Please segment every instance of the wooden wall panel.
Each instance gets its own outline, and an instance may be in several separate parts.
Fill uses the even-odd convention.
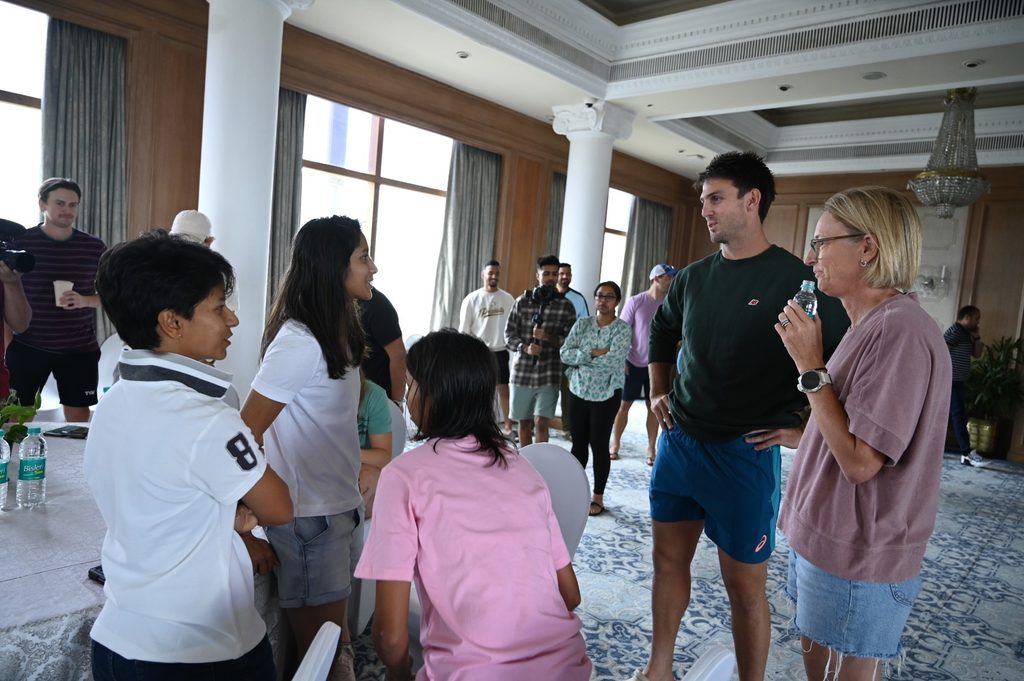
[[[765,233],[770,242],[801,256],[802,236],[805,230],[804,226],[799,224],[798,217],[801,211],[801,205],[797,203],[792,204],[780,203],[776,201],[771,207],[763,224]]]
[[[538,201],[537,196],[549,196],[552,172],[550,165],[541,160],[518,154],[511,154],[505,185],[508,189],[507,200],[503,202],[502,213],[499,217],[499,226],[501,251],[498,258],[503,265],[503,287],[517,297],[524,289],[535,285],[536,259],[544,249],[547,237],[548,201]]]

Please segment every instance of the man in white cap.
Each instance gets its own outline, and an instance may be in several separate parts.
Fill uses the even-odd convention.
[[[212,235],[212,226],[208,216],[196,210],[183,210],[176,215],[172,223],[170,233],[210,247],[215,239]]]
[[[622,401],[614,422],[610,453],[613,460],[619,458],[621,438],[628,421],[629,410],[636,399],[644,399],[647,409],[646,429],[648,434],[647,465],[653,465],[655,456],[658,425],[655,416],[650,410],[650,386],[648,368],[648,352],[651,321],[664,300],[677,269],[667,264],[656,264],[650,272],[650,288],[629,298],[623,308],[620,318],[632,327],[632,341],[625,368],[626,378],[622,393]]]

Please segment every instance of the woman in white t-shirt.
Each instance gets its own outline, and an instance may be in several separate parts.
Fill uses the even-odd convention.
[[[263,337],[261,366],[241,412],[254,434],[265,447],[268,459],[289,486],[296,515],[290,524],[267,527],[267,535],[280,563],[276,568],[280,605],[286,611],[301,658],[323,622],[332,621],[343,629],[331,679],[354,679],[351,640],[346,621],[347,600],[351,590],[350,556],[357,526],[361,523],[362,501],[358,484],[360,457],[357,417],[360,388],[359,366],[364,354],[364,335],[358,320],[356,300],[370,300],[375,268],[357,220],[336,216],[306,222],[295,237],[289,267],[275,299]]]

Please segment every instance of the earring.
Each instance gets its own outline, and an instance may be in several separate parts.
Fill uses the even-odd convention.
[[[865,267],[866,267],[868,263],[864,260],[862,258],[859,262],[860,267],[864,268]]]

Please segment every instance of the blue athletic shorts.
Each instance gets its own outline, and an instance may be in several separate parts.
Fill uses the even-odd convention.
[[[718,547],[735,560],[758,565],[769,558],[775,546],[775,532],[780,500],[781,458],[778,446],[758,452],[741,438],[721,443],[706,443],[691,437],[674,424],[670,431],[662,431],[657,441],[657,455],[651,477],[649,495],[652,519],[659,522],[704,521],[704,532]]]
[[[786,592],[796,607],[795,625],[798,632],[820,645],[829,647],[841,654],[867,658],[890,659],[898,657],[901,635],[914,602],[922,587],[921,575],[901,583],[879,583],[849,580],[831,574],[817,567],[790,549]]]

